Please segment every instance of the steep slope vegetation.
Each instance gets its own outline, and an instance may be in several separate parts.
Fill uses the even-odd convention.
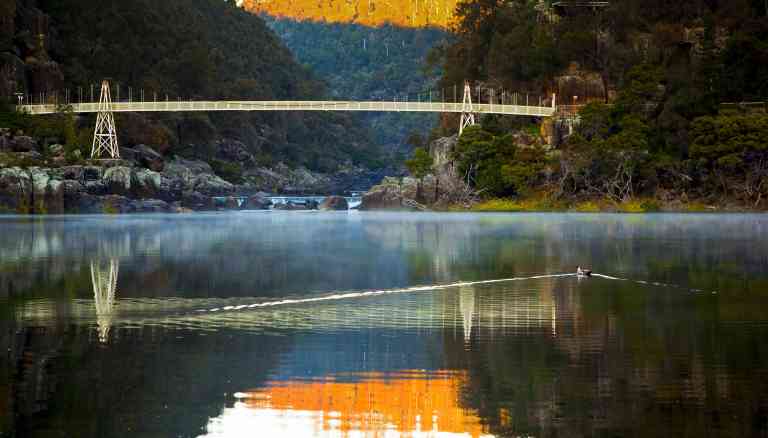
[[[79,94],[78,87],[84,87],[87,95],[89,86],[107,76],[120,85],[125,98],[130,85],[136,98],[143,89],[145,98],[173,99],[184,98],[275,99],[317,99],[325,95],[324,86],[299,64],[260,18],[237,8],[234,3],[215,0],[40,0],[36,4],[50,22],[43,37],[46,50],[38,56],[58,61],[63,77],[62,87],[69,88],[72,95]],[[356,127],[351,118],[343,114],[295,113],[222,113],[217,114],[177,114],[160,116],[160,127],[146,117],[135,115],[120,117],[121,137],[127,146],[147,140],[146,132],[153,132],[152,145],[164,151],[212,159],[218,155],[215,144],[226,138],[243,142],[259,164],[282,162],[330,172],[346,160],[376,166],[379,155],[370,145],[365,131]],[[60,85],[26,83],[26,91],[34,93]],[[36,30],[17,26],[16,33],[23,35],[34,34]],[[21,8],[29,8],[26,0],[17,0]],[[34,53],[20,54],[30,58]]]
[[[667,1],[613,0],[603,8],[580,7],[580,2],[556,2],[477,0],[459,4],[455,29],[456,41],[442,52],[445,85],[466,77],[488,87],[504,87],[545,93],[558,92],[560,104],[575,104],[581,119],[575,131],[555,153],[545,153],[508,134],[515,127],[491,117],[484,119],[482,128],[460,138],[457,154],[460,169],[470,169],[476,186],[498,196],[544,195],[552,205],[580,200],[596,200],[619,204],[636,204],[640,210],[695,201],[715,205],[765,208],[768,191],[768,66],[768,4],[763,1],[735,0],[726,2],[710,0]],[[753,105],[737,104],[745,101],[760,102]]]
[[[371,26],[348,23],[328,23],[286,18],[280,19],[264,16],[268,24],[293,52],[297,59],[326,83],[329,95],[336,99],[377,100],[408,99],[412,101],[429,98],[428,89],[433,88],[435,72],[425,72],[427,55],[432,48],[444,42],[446,35],[444,31],[436,28],[413,29],[389,25]],[[397,155],[409,153],[411,146],[407,142],[413,133],[425,135],[436,120],[436,115],[407,113],[367,113],[356,116],[359,123],[369,129],[376,144],[382,145]]]

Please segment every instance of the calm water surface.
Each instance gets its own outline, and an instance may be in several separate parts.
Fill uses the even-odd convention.
[[[240,213],[120,217],[0,218],[0,346],[6,357],[0,364],[0,437],[352,437],[655,436],[768,436],[768,215],[705,215],[419,214],[244,212]],[[580,279],[570,274],[580,263],[605,276]]]

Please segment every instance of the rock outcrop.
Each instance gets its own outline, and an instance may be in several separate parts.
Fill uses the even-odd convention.
[[[162,172],[165,165],[164,157],[159,153],[150,147],[142,144],[141,144],[131,148],[120,148],[121,158],[133,161],[142,166],[156,172]]]
[[[344,197],[340,196],[327,196],[319,206],[319,209],[322,210],[345,211],[349,209],[348,203]]]
[[[42,147],[32,138],[6,129],[0,131],[0,207],[5,212],[36,213],[73,213],[167,211],[176,207],[195,210],[238,209],[269,209],[273,204],[262,190],[295,195],[342,193],[352,188],[366,189],[379,174],[350,164],[333,176],[312,172],[305,168],[292,169],[281,162],[270,168],[252,167],[243,173],[241,184],[234,184],[216,175],[211,165],[203,161],[175,156],[169,160],[153,149],[145,145],[121,148],[121,160],[82,165],[66,165],[65,148],[54,141],[48,148],[45,160],[38,150]],[[244,159],[243,163],[250,161],[241,143],[232,141],[218,144],[226,149],[223,153],[231,159]],[[345,210],[349,207],[343,197],[330,198],[324,208],[335,210]],[[316,202],[275,207],[279,209],[318,209]],[[413,192],[416,187],[409,183],[407,189]],[[146,203],[147,200],[163,201],[158,203]],[[132,201],[145,202],[138,205]]]
[[[5,168],[0,170],[0,207],[7,212],[29,213],[31,209],[31,203],[32,183],[30,174],[25,170],[18,168]]]
[[[221,196],[232,196],[236,187],[212,173],[210,166],[203,162],[177,159],[166,165],[163,173],[140,167],[129,161],[112,162],[111,167],[85,166],[75,165],[55,168],[33,167],[0,167],[0,211],[7,212],[43,214],[72,213],[99,213],[166,212],[175,211],[182,207],[199,210],[206,210],[216,208],[212,197]],[[237,199],[223,204],[222,208],[236,209],[240,207]],[[261,204],[265,205],[270,201],[264,197]]]
[[[272,201],[268,198],[266,193],[257,193],[257,194],[250,196],[244,203],[241,208],[245,210],[265,210],[272,206]]]
[[[435,183],[435,179],[429,177],[424,179],[426,184],[419,187],[419,181],[409,177],[400,179],[398,178],[386,177],[379,185],[375,186],[363,195],[360,210],[412,210],[415,206],[423,204],[418,198],[422,198],[422,194],[434,193]],[[432,200],[432,197],[427,196],[428,200]],[[419,207],[415,209],[423,209]]]
[[[471,191],[458,175],[452,156],[458,140],[456,135],[438,139],[431,143],[429,149],[433,162],[432,174],[428,175],[421,181],[411,177],[399,178],[387,177],[363,195],[362,202],[360,206],[360,210],[424,210],[426,206],[435,207],[442,207],[463,202]]]

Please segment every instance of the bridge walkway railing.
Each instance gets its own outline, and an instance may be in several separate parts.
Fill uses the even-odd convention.
[[[414,112],[459,113],[466,111],[462,103],[446,102],[367,101],[147,101],[143,102],[114,102],[111,106],[112,112],[179,112],[244,111],[350,111],[373,112]],[[484,103],[472,105],[472,112],[482,114],[493,114],[549,117],[555,113],[555,109],[548,106],[537,106]],[[38,104],[34,105],[19,105],[18,109],[33,115],[53,114],[60,110],[59,106],[51,104]],[[69,106],[74,113],[98,113],[98,103],[76,103]]]

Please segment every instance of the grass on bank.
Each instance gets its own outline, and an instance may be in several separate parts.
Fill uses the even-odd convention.
[[[517,199],[488,199],[472,206],[468,211],[479,212],[567,212],[590,213],[650,213],[667,211],[684,212],[712,212],[713,208],[697,202],[693,202],[676,205],[672,207],[665,207],[658,200],[650,198],[640,198],[618,203],[606,200],[590,200],[573,203],[569,203],[544,197],[532,197]],[[465,209],[457,208],[456,211]]]

